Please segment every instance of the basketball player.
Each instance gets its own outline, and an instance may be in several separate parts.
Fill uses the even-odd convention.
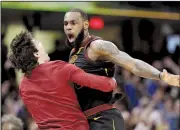
[[[89,26],[88,17],[86,13],[80,9],[72,9],[66,13],[64,17],[64,30],[67,37],[67,41],[70,46],[74,47],[71,52],[70,57],[69,63],[74,64],[82,69],[86,72],[103,76],[112,77],[114,69],[114,63],[128,70],[134,74],[138,76],[151,79],[160,80],[164,81],[170,85],[179,86],[180,79],[178,75],[174,75],[169,73],[165,70],[161,72],[155,68],[148,64],[138,59],[133,58],[124,52],[120,51],[116,46],[116,45],[109,41],[104,40],[99,37],[95,36],[89,34],[88,29]],[[122,117],[119,111],[111,106],[115,102],[112,96],[112,92],[104,92],[85,87],[80,87],[77,85],[75,85],[76,95],[77,93],[79,103],[87,118],[90,126],[90,130],[124,130],[124,122]],[[112,34],[108,31],[109,35]]]
[[[71,64],[61,61],[49,61],[49,57],[45,51],[41,43],[35,40],[29,32],[22,32],[15,37],[12,41],[10,46],[11,48],[11,54],[9,58],[11,62],[15,68],[22,71],[24,75],[20,84],[20,95],[25,105],[40,129],[47,130],[89,130],[89,126],[86,118],[81,110],[78,102],[73,88],[69,85],[72,81],[82,86],[88,86],[92,89],[103,90],[101,91],[107,92],[112,91],[116,87],[116,83],[113,79],[105,77],[99,76],[94,75],[86,73],[79,68]]]

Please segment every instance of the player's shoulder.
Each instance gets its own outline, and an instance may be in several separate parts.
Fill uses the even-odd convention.
[[[100,39],[100,41],[103,40],[101,37],[93,35],[92,34],[86,42],[86,47],[89,47],[93,42],[93,44],[98,42]]]
[[[117,46],[115,44],[110,41],[105,40],[101,39],[100,39],[93,41],[91,45],[90,44],[90,48],[91,48],[95,50],[101,51],[105,49],[106,47],[108,49],[112,47],[113,46]]]
[[[92,41],[89,47],[91,48],[95,48],[100,45],[105,41],[101,39],[97,39],[97,40]]]
[[[107,46],[111,46],[111,44],[114,44],[109,41],[107,41],[102,39],[98,39],[94,41],[93,41],[89,47],[93,50],[96,51],[102,51],[103,48]]]

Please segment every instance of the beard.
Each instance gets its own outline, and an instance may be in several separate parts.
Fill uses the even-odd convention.
[[[74,44],[75,49],[78,50],[79,49],[82,42],[84,38],[84,29],[82,29],[75,41]]]
[[[68,38],[66,38],[66,42],[65,40],[67,46],[71,49],[74,47],[74,41],[73,43],[69,42]]]
[[[68,37],[66,40],[69,47],[73,48],[74,47],[76,51],[78,51],[82,42],[84,38],[84,30],[82,27],[82,29],[78,35],[75,41],[73,42],[69,42]]]

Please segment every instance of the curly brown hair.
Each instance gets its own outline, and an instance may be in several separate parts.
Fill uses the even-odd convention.
[[[31,40],[35,39],[33,38],[31,33],[27,31],[23,32],[21,32],[21,33],[15,36],[10,45],[11,53],[9,57],[10,62],[11,62],[13,67],[18,70],[20,70],[24,73],[26,74],[30,74],[33,68],[38,64],[37,57],[34,56],[34,53],[38,51],[34,44],[35,43]]]

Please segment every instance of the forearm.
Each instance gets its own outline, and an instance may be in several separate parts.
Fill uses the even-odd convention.
[[[135,63],[133,69],[132,68],[132,73],[133,73],[138,76],[152,79],[160,80],[160,74],[161,72],[152,66],[147,63],[146,63],[143,61],[136,59],[135,58]]]
[[[113,91],[113,90],[116,86],[115,80],[114,82],[112,79],[106,77],[93,75],[94,74],[90,74],[80,70],[78,70],[72,74],[71,77],[71,81],[72,81],[76,83],[81,86],[87,86],[87,87],[95,89],[106,92]]]
[[[159,77],[160,71],[159,71],[155,68],[144,62],[140,60],[136,59],[133,58],[126,53],[119,50],[113,43],[106,41],[99,41],[95,44],[91,44],[92,50],[94,49],[94,51],[98,56],[104,60],[107,60],[112,62],[130,71],[136,75],[142,77],[154,79],[158,80],[160,79]]]
[[[176,86],[180,87],[179,81],[180,83],[179,75],[175,75],[167,73],[165,70],[162,72],[161,72],[155,68],[148,64],[140,60],[136,59],[133,58],[126,53],[121,51],[112,43],[108,41],[98,40],[96,40],[96,44],[91,44],[90,49],[92,49],[92,52],[96,54],[97,54],[98,58],[100,58],[103,60],[110,61],[130,71],[136,75],[142,77],[159,80],[161,79],[170,85]]]

